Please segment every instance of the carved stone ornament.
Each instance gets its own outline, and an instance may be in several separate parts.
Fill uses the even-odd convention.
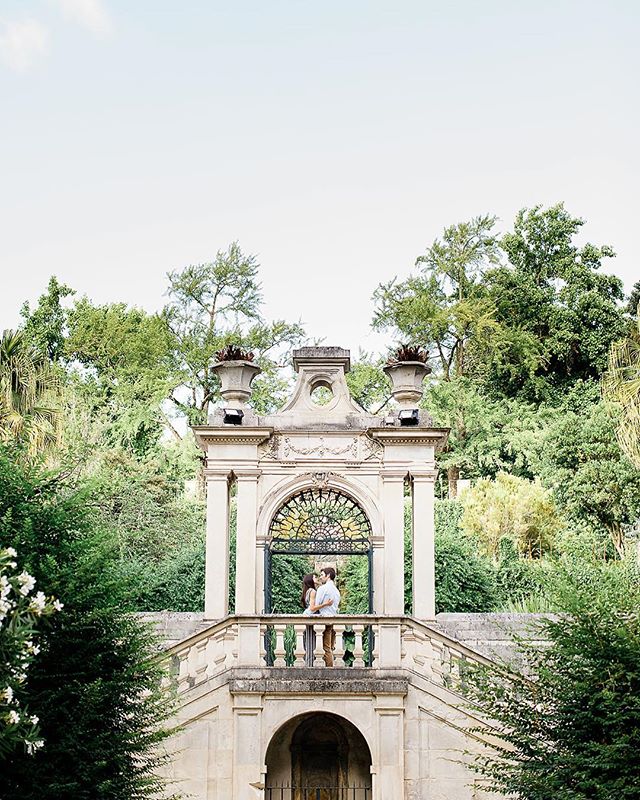
[[[277,433],[270,438],[270,439],[259,446],[258,451],[258,457],[262,460],[278,460],[281,437]]]
[[[283,451],[285,457],[292,455],[311,456],[315,455],[321,457],[334,455],[335,456],[345,455],[349,454],[352,459],[357,459],[358,449],[358,440],[355,436],[346,446],[333,446],[326,444],[324,438],[320,437],[317,445],[310,447],[298,447],[293,443],[289,437],[285,437]]]
[[[310,474],[311,480],[314,486],[321,489],[326,489],[328,486],[333,474],[332,472],[316,472]]]
[[[368,436],[362,437],[364,457],[363,461],[381,461],[383,457],[383,446],[376,440],[372,439]]]

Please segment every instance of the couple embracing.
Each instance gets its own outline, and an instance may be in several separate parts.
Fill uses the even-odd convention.
[[[301,604],[304,609],[303,616],[334,616],[339,613],[340,593],[335,584],[335,570],[331,567],[325,567],[320,570],[318,579],[312,574],[304,575],[303,582]],[[335,633],[333,625],[326,625],[323,634],[324,663],[329,668],[334,665]],[[305,634],[305,645],[306,665],[313,666],[314,661],[315,639],[315,632],[313,626],[307,626]]]

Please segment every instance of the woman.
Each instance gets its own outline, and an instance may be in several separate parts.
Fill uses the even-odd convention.
[[[314,574],[306,574],[303,578],[301,601],[301,605],[304,609],[303,616],[311,616],[315,613],[311,611],[311,607],[315,604],[316,594],[316,580]],[[314,666],[315,636],[314,626],[308,625],[305,629],[304,637],[305,657],[305,666]]]

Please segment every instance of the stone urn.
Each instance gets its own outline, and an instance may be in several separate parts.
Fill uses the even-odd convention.
[[[422,385],[425,377],[431,373],[431,368],[422,361],[397,361],[382,368],[392,382],[392,395],[398,404],[400,408],[417,408],[423,393]]]
[[[228,360],[216,362],[211,368],[221,381],[221,396],[227,403],[245,406],[251,395],[251,385],[254,379],[261,371],[260,367],[252,361],[242,360]]]

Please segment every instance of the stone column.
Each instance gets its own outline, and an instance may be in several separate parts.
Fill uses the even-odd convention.
[[[412,607],[413,616],[420,620],[435,619],[435,572],[434,549],[434,488],[437,471],[429,470],[417,472],[412,471],[412,543],[413,589]]]
[[[229,557],[229,498],[228,471],[206,469],[205,473],[207,489],[206,554],[205,579],[205,619],[220,619],[228,615],[229,605],[228,601]]]
[[[245,468],[235,471],[237,482],[237,519],[236,542],[236,587],[235,608],[236,614],[256,614],[260,609],[256,607],[256,565],[257,557],[256,542],[257,498],[258,480],[261,470]]]
[[[384,469],[381,474],[383,483],[382,492],[382,501],[384,528],[384,614],[398,616],[404,614],[404,482],[407,471]],[[379,609],[381,604],[377,603]]]

